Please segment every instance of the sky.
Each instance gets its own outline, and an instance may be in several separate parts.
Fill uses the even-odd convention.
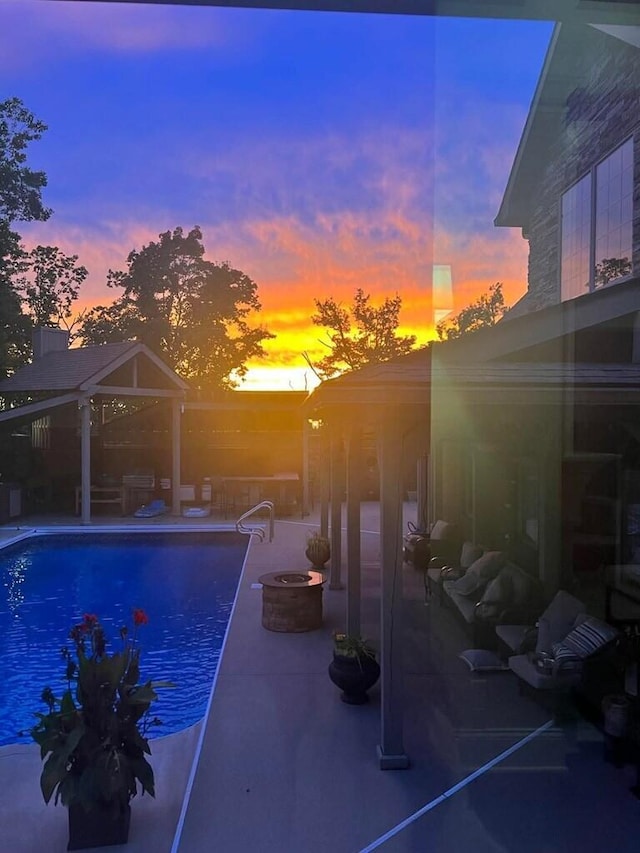
[[[550,23],[134,4],[0,0],[0,99],[16,96],[49,127],[41,140],[29,146],[28,163],[49,176],[43,199],[54,211],[48,222],[16,225],[28,248],[41,242],[78,256],[90,274],[81,291],[81,306],[110,303],[120,293],[106,287],[106,271],[126,269],[126,256],[176,226],[201,228],[207,259],[240,268],[257,283],[262,312],[250,319],[277,335],[267,343],[267,358],[251,364],[244,388],[310,389],[316,382],[301,353],[320,358],[326,351],[326,332],[310,322],[315,300],[331,297],[348,306],[359,286],[377,303],[398,293],[403,297],[400,330],[424,343],[433,336],[434,318],[465,307],[496,281],[503,282],[507,304],[513,304],[526,290],[527,245],[518,230],[493,227],[551,34]]]

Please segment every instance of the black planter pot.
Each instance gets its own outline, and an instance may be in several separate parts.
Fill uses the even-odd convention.
[[[380,674],[380,668],[378,662],[373,658],[368,657],[356,658],[339,655],[334,652],[333,659],[328,668],[329,675],[334,684],[342,690],[341,699],[348,704],[365,704],[369,699],[366,691],[376,683]]]
[[[77,850],[87,848],[108,846],[127,843],[129,831],[131,808],[128,803],[123,809],[114,809],[112,804],[95,803],[90,810],[86,810],[81,804],[73,804],[68,807],[69,821],[69,839],[67,850]]]

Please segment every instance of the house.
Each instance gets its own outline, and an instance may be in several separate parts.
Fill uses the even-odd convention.
[[[457,518],[466,536],[512,553],[542,580],[549,595],[562,586],[588,598],[591,609],[606,616],[605,566],[635,559],[637,505],[640,500],[640,435],[636,427],[640,397],[640,340],[638,336],[640,286],[640,27],[556,25],[496,222],[498,226],[520,228],[529,245],[528,291],[498,326],[461,340],[434,346],[432,381],[432,454],[431,515]]]
[[[441,517],[455,522],[462,537],[503,552],[541,582],[548,599],[561,587],[581,596],[593,614],[613,618],[623,625],[640,618],[640,602],[625,597],[624,613],[611,613],[607,567],[636,559],[640,497],[640,340],[637,333],[640,304],[640,63],[638,28],[566,24],[556,26],[495,225],[520,228],[530,247],[528,292],[497,326],[325,383],[311,395],[307,408],[327,423],[331,481],[323,492],[330,497],[342,493],[343,477],[338,446],[346,446],[347,510],[347,630],[359,627],[357,540],[357,431],[366,419],[373,420],[380,441],[382,522],[381,565],[382,705],[380,767],[403,766],[400,637],[394,588],[401,543],[397,506],[403,495],[396,474],[411,460],[418,465],[419,519],[430,523]],[[340,551],[339,514],[331,501],[332,552]],[[339,568],[331,582],[340,586]]]

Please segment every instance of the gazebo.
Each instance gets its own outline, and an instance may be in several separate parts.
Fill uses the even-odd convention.
[[[180,514],[180,430],[181,408],[188,385],[144,344],[132,341],[68,349],[68,333],[62,329],[41,327],[35,330],[33,341],[33,361],[0,384],[0,395],[5,401],[5,409],[0,412],[0,425],[9,421],[30,423],[45,414],[73,404],[77,405],[80,435],[81,477],[80,487],[81,521],[86,524],[91,522],[91,419],[92,403],[108,400],[122,401],[134,398],[170,400],[172,415],[172,513]]]

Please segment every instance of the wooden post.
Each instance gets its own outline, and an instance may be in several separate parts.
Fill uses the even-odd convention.
[[[172,399],[172,516],[180,516],[180,497],[181,473],[181,401],[177,399]]]
[[[362,460],[361,429],[358,424],[352,424],[346,449],[347,491],[346,524],[347,550],[347,623],[346,630],[349,635],[361,635],[361,553],[360,540],[361,536],[360,509],[362,482]]]
[[[86,397],[79,400],[78,404],[80,409],[81,425],[81,520],[82,524],[87,524],[91,523],[91,402],[90,398]]]
[[[309,465],[309,437],[310,425],[306,416],[302,422],[302,497],[301,516],[304,517],[310,513]]]
[[[330,532],[331,550],[329,584],[329,588],[333,590],[343,589],[341,578],[341,545],[343,480],[342,439],[337,427],[332,426],[330,442],[330,505],[331,523]]]
[[[328,538],[329,534],[329,500],[330,490],[328,461],[330,452],[329,436],[327,424],[322,426],[321,441],[321,449],[319,469],[320,501],[320,535]]]
[[[403,744],[403,689],[402,620],[401,616],[402,596],[401,550],[402,546],[402,424],[397,412],[386,417],[381,426],[379,437],[381,527],[381,608],[380,612],[381,640],[380,658],[381,668],[381,742],[378,748],[378,756],[381,769],[404,769],[410,765]]]

